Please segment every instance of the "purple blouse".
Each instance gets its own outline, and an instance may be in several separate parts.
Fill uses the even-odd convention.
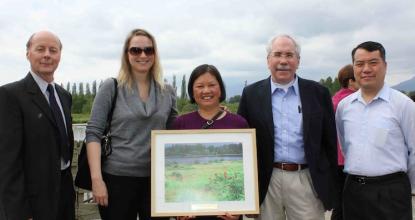
[[[207,120],[201,117],[197,111],[193,111],[195,112],[188,113],[180,116],[176,118],[171,127],[171,129],[181,130],[184,129],[201,129],[203,125],[205,125]],[[226,114],[223,118],[215,120],[209,129],[226,129],[245,128],[249,127],[247,122],[242,116],[238,115],[228,112]]]

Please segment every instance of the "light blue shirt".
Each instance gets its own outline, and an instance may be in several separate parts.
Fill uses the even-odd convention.
[[[39,87],[41,91],[45,97],[48,102],[49,103],[50,103],[49,98],[49,92],[47,91],[47,87],[49,83],[44,80],[36,74],[32,72],[30,72],[30,73]],[[54,89],[55,95],[56,100],[61,112],[62,116],[63,119],[65,119],[65,115],[64,115],[62,106],[60,100],[59,96],[56,91],[54,82],[51,83]],[[69,167],[70,163],[70,161],[69,160],[66,164],[62,157],[61,160],[61,170],[64,170]],[[65,127],[67,126],[66,124],[66,120],[63,120],[64,122]]]
[[[288,88],[284,87],[282,88],[271,81],[271,86],[272,108],[274,128],[274,162],[284,162],[302,164],[307,164],[304,150],[303,133],[302,116],[301,103],[299,95],[298,78],[297,76]]]
[[[345,172],[356,175],[373,176],[379,176],[401,171],[408,172],[413,191],[415,188],[415,103],[402,93],[384,85],[383,87],[371,102],[366,103],[362,97],[361,90],[345,98],[339,103],[336,114],[336,121],[338,133],[345,159]]]

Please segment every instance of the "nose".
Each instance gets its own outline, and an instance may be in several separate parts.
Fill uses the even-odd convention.
[[[139,53],[139,57],[147,57],[146,53],[144,51],[141,51],[140,55]]]
[[[48,58],[51,56],[51,51],[48,49],[47,48],[44,52],[43,57]]]
[[[371,70],[370,64],[366,62],[365,62],[363,67],[362,72],[370,72]]]
[[[281,56],[279,62],[280,64],[284,65],[288,63],[287,61],[287,57],[285,56]]]
[[[209,87],[205,86],[204,86],[202,90],[203,93],[209,92]]]

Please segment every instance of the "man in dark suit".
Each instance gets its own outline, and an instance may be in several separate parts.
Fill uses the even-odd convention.
[[[293,38],[287,35],[282,35],[273,38],[267,48],[267,57],[268,67],[271,73],[270,77],[246,87],[243,91],[238,111],[240,115],[247,119],[250,126],[256,129],[259,185],[261,208],[259,219],[269,220],[292,219],[324,219],[324,211],[331,209],[336,201],[336,188],[335,184],[337,164],[336,137],[336,130],[333,109],[329,92],[326,88],[313,81],[302,79],[295,74],[300,62],[300,48]]]
[[[73,150],[73,137],[71,115],[71,95],[58,85],[54,83],[54,73],[60,61],[62,45],[58,37],[49,31],[41,31],[32,35],[27,43],[27,50],[26,55],[31,67],[29,74],[23,79],[0,87],[0,206],[0,213],[3,219],[15,220],[30,219],[74,219],[74,208],[75,194],[70,170]]]

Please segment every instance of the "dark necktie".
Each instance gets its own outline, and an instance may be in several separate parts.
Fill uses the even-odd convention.
[[[56,100],[53,86],[50,84],[48,84],[47,90],[49,93],[49,103],[59,131],[59,140],[61,156],[66,164],[69,160],[69,142],[66,130],[61,111]]]

